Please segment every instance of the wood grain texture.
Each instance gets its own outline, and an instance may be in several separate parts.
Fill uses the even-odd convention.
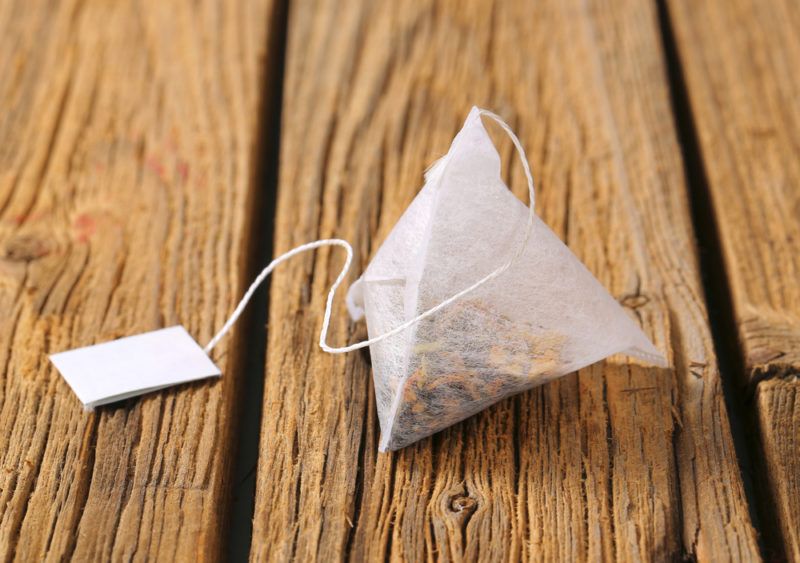
[[[216,559],[221,547],[239,362],[234,339],[222,343],[214,355],[225,374],[222,380],[183,386],[87,414],[45,354],[179,323],[202,342],[222,323],[241,291],[247,251],[248,215],[270,0],[232,2],[32,1],[0,1],[0,261],[0,557],[4,560],[181,560]]]
[[[685,0],[670,0],[669,4],[719,230],[748,376],[754,379],[797,372],[800,367],[800,239],[800,160],[797,155],[800,150],[800,77],[796,71],[800,62],[800,15],[795,1],[719,0],[698,3]]]
[[[800,562],[800,496],[796,485],[800,477],[796,445],[798,422],[787,410],[800,392],[800,175],[800,77],[800,12],[795,1],[715,0],[704,2],[672,0],[668,3],[704,165],[733,304],[733,312],[743,356],[746,377],[751,386],[758,385],[756,407],[772,498],[771,507],[777,512],[787,556]]]
[[[785,502],[800,498],[800,386],[795,382],[775,379],[761,382],[757,389],[757,402],[762,444],[765,462],[770,477],[769,481],[773,498],[778,500],[775,506],[784,542],[787,557],[794,561],[800,561],[800,528],[796,525],[800,520],[800,502]]]
[[[670,358],[674,369],[658,370],[617,357],[502,403],[435,436],[393,454],[377,454],[378,430],[366,353],[327,357],[316,346],[326,292],[344,261],[337,251],[322,250],[284,265],[272,281],[261,454],[258,471],[252,559],[256,560],[419,559],[663,560],[685,556],[704,561],[760,559],[737,466],[697,272],[682,167],[673,129],[654,4],[643,1],[392,2],[379,6],[371,2],[298,0],[290,6],[275,253],[320,237],[340,236],[356,243],[353,281],[416,194],[426,166],[446,151],[472,103],[495,110],[512,124],[526,146],[538,184],[537,211],[637,319]],[[337,304],[330,341],[342,344],[365,337],[364,325],[349,323],[342,303]],[[500,141],[505,171],[516,194],[525,194],[521,171],[508,142]]]

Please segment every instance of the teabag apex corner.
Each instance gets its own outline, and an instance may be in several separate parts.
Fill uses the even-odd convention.
[[[549,228],[536,217],[524,250],[508,270],[450,305],[393,336],[370,345],[381,434],[380,451],[396,450],[460,421],[498,401],[621,352],[664,366],[666,360],[618,303]],[[509,259],[524,237],[530,211],[501,181],[500,158],[481,121],[480,110],[474,107],[447,153],[425,174],[425,185],[384,242],[362,276],[349,290],[347,302],[354,321],[365,315],[370,338],[386,333],[481,279]]]

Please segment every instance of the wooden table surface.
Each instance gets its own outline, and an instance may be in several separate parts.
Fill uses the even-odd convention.
[[[0,0],[0,560],[350,560],[800,561],[800,14],[794,0],[461,0],[376,2],[369,0],[138,0]],[[618,356],[497,404],[476,416],[395,453],[377,453],[379,432],[368,353],[327,356],[316,346],[326,294],[344,262],[340,250],[322,249],[281,266],[247,316],[211,355],[225,373],[217,380],[179,386],[87,413],[47,359],[48,353],[181,323],[203,344],[224,321],[252,277],[274,255],[316,238],[341,237],[355,244],[354,281],[422,185],[422,172],[447,149],[472,104],[490,108],[511,123],[527,150],[537,184],[537,212],[631,314],[670,361],[666,370]],[[364,323],[350,323],[341,298],[335,305],[330,341],[342,345],[365,337]],[[510,143],[489,126],[502,156],[504,177],[524,201],[524,179]]]

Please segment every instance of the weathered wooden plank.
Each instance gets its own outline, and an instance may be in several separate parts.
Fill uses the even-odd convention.
[[[222,343],[215,355],[226,375],[221,381],[188,385],[86,414],[45,354],[179,323],[203,341],[221,324],[241,292],[248,246],[247,236],[263,66],[272,1],[199,2],[9,1],[0,2],[0,267],[0,558],[26,560],[215,559],[221,547],[239,362],[235,340]]]
[[[539,185],[538,211],[635,316],[671,358],[674,369],[658,370],[617,358],[498,405],[438,435],[393,454],[377,454],[377,427],[366,355],[326,356],[315,346],[326,293],[344,258],[326,249],[284,265],[272,282],[262,437],[252,559],[424,559],[666,559],[688,554],[702,560],[759,559],[737,466],[698,277],[680,157],[673,130],[654,5],[650,2],[396,2],[378,7],[372,2],[349,0],[338,4],[300,0],[291,6],[275,246],[276,253],[318,237],[341,236],[356,242],[359,271],[414,197],[426,166],[445,151],[472,103],[495,109],[515,126],[528,150]],[[364,337],[364,326],[350,324],[340,303],[334,317],[331,340],[340,343]],[[522,175],[505,140],[501,153],[516,193],[524,194]]]
[[[797,459],[798,416],[791,417],[791,407],[800,389],[800,228],[800,153],[800,81],[797,70],[800,59],[800,12],[792,0],[765,2],[748,0],[697,2],[670,0],[669,8],[717,226],[747,380],[758,388],[756,404],[773,502],[781,526],[786,555],[800,562],[800,497],[796,485],[800,475]]]
[[[773,498],[778,500],[774,507],[785,545],[786,555],[793,560],[800,560],[800,528],[796,525],[800,520],[800,504],[797,500],[800,496],[800,387],[796,382],[777,379],[762,381],[757,387],[757,404],[761,438],[765,463],[769,477],[769,484]]]
[[[797,157],[800,144],[800,102],[797,95],[800,80],[795,72],[800,56],[800,18],[795,1],[760,2],[756,0],[715,1],[699,3],[680,0],[668,2],[677,40],[719,230],[748,376],[755,379],[795,372],[800,364],[800,275],[800,189],[800,161]]]

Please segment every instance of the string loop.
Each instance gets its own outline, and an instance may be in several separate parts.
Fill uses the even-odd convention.
[[[319,346],[325,352],[335,354],[345,353],[366,347],[391,337],[432,315],[502,274],[515,263],[524,251],[531,233],[535,216],[535,193],[534,184],[526,154],[519,139],[508,124],[493,112],[479,108],[479,114],[490,118],[496,122],[510,138],[516,149],[522,164],[527,182],[529,194],[529,213],[525,234],[509,260],[476,282],[413,318],[378,336],[345,347],[332,347],[327,344],[327,338],[335,293],[349,271],[354,253],[351,246],[347,241],[340,239],[325,239],[303,244],[283,254],[271,262],[255,279],[231,315],[219,331],[203,349],[208,355],[236,322],[257,289],[278,265],[298,254],[325,246],[338,246],[344,248],[347,254],[345,264],[328,293],[322,326],[319,338]]]

